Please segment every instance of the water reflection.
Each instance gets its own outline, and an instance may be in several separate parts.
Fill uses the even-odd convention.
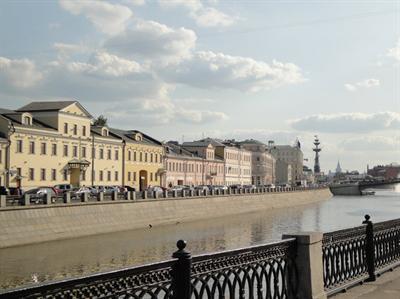
[[[400,211],[400,202],[399,193],[391,191],[379,191],[376,196],[354,197],[336,197],[329,201],[304,206],[245,214],[210,220],[187,223],[180,223],[175,225],[101,235],[96,236],[17,247],[0,250],[0,288],[8,288],[28,284],[77,276],[102,271],[157,261],[169,258],[175,249],[175,242],[181,238],[188,241],[188,248],[193,254],[237,248],[270,241],[280,239],[282,234],[303,231],[329,231],[359,225],[365,213],[371,214],[375,222],[399,217]]]

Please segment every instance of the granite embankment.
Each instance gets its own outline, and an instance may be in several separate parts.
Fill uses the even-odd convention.
[[[61,239],[73,238],[105,233],[144,228],[149,226],[173,224],[177,222],[183,222],[206,219],[237,214],[306,204],[329,199],[331,195],[329,189],[317,189],[319,190],[298,191],[278,193],[246,194],[206,197],[200,197],[135,201],[100,202],[52,205],[48,206],[33,206],[6,208],[0,209],[0,248]]]

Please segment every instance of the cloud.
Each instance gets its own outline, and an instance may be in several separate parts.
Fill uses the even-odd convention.
[[[378,87],[380,86],[380,82],[378,79],[374,79],[372,78],[370,79],[366,79],[362,81],[357,82],[353,84],[348,83],[344,85],[347,90],[352,92],[357,90],[360,88],[367,88]]]
[[[70,62],[65,64],[65,68],[69,71],[73,73],[78,73],[101,76],[108,77],[121,77],[139,73],[144,72],[143,68],[137,62],[130,60],[124,59],[106,52],[96,52],[89,63],[79,62]]]
[[[400,61],[400,39],[399,39],[395,47],[388,50],[387,52],[387,56],[392,58],[398,61]]]
[[[89,1],[61,0],[59,0],[60,6],[67,11],[74,15],[84,15],[97,29],[106,34],[112,35],[120,33],[126,28],[128,21],[132,15],[132,11],[128,7],[118,4],[112,4],[107,2],[95,0]]]
[[[174,7],[181,6],[189,11],[189,17],[195,20],[196,24],[201,27],[225,27],[230,26],[235,23],[238,17],[233,17],[226,14],[212,7],[204,6],[200,0],[176,0],[172,1],[168,0],[159,0],[159,4],[163,7],[169,8]],[[212,2],[208,1],[212,4],[216,4],[213,0]]]
[[[361,133],[384,130],[396,130],[400,129],[400,113],[394,112],[380,112],[376,113],[348,113],[324,115],[314,115],[295,120],[289,121],[292,127],[297,130],[304,131],[336,133]]]
[[[165,25],[152,21],[137,21],[136,26],[132,29],[127,30],[121,34],[106,41],[105,46],[108,50],[127,57],[136,58],[141,58],[150,62],[156,65],[159,64],[165,65],[178,63],[191,57],[193,48],[194,49],[197,37],[194,31],[183,28],[174,29]]]
[[[301,83],[305,80],[299,67],[291,63],[285,63],[274,61],[270,64],[247,57],[232,56],[221,53],[207,52],[202,51],[196,53],[192,59],[184,62],[176,69],[171,69],[163,75],[169,80],[174,80],[177,82],[197,87],[209,89],[211,87],[237,89],[244,91],[256,92],[262,90],[266,90],[284,85]]]
[[[377,136],[363,136],[359,137],[349,138],[339,143],[339,147],[346,151],[358,151],[363,152],[367,151],[370,152],[375,151],[379,152],[386,151],[400,151],[400,136],[395,137]]]
[[[16,88],[26,88],[31,87],[38,83],[43,78],[43,74],[37,69],[35,63],[30,60],[26,59],[9,59],[5,57],[0,57],[0,84],[2,80],[7,84],[9,84]]]
[[[146,2],[146,0],[123,0],[123,3],[130,5],[139,6],[143,6]]]
[[[133,117],[136,123],[140,123],[141,125],[156,126],[178,123],[196,124],[213,123],[226,120],[228,117],[224,112],[210,111],[206,110],[188,109],[184,107],[176,105],[166,96],[158,99],[139,99],[131,100],[123,104],[123,107],[119,104],[109,110],[107,115],[122,122],[128,123]]]

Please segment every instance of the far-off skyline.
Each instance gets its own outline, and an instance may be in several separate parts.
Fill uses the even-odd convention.
[[[339,159],[343,170],[365,170],[367,165],[386,164],[400,161],[400,3],[396,1],[352,1],[329,3],[306,1],[300,3],[286,2],[172,0],[62,1],[27,2],[5,1],[0,2],[0,108],[16,109],[32,101],[77,100],[96,116],[103,114],[108,118],[110,126],[141,130],[161,140],[187,141],[204,137],[246,139],[292,144],[299,138],[308,166],[313,166],[312,143],[315,135],[319,136],[322,148],[320,160],[322,171],[334,170]]]

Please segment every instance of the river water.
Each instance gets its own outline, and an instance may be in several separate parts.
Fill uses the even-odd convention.
[[[194,254],[239,248],[281,239],[281,235],[285,233],[295,233],[301,231],[330,231],[360,225],[365,214],[370,214],[374,222],[393,219],[400,217],[400,186],[395,190],[378,190],[374,196],[353,197],[337,196],[329,200],[303,206],[244,214],[210,220],[187,223],[178,223],[173,225],[72,239],[3,249],[0,250],[0,290],[40,282],[80,276],[87,274],[163,260],[170,258],[172,252],[176,250],[175,244],[178,239],[185,239],[188,243],[187,249]]]

